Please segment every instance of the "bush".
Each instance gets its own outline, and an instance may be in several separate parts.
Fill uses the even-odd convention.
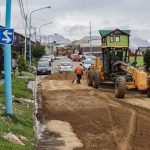
[[[24,57],[21,55],[18,60],[18,70],[20,74],[21,75],[22,75],[22,71],[28,71],[28,67],[26,62],[25,61]]]
[[[34,56],[37,60],[38,59],[43,55],[45,54],[45,46],[39,45],[41,44],[35,44],[37,45],[33,48],[32,52],[33,58]]]

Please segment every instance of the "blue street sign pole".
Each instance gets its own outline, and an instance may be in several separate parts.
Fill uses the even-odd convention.
[[[12,101],[12,91],[11,76],[11,45],[9,45],[5,44],[4,47],[4,67],[5,83],[5,90],[6,106],[6,113],[7,115],[11,115],[13,114]],[[5,27],[9,29],[10,28],[11,20],[11,0],[7,0],[6,5],[6,16]]]

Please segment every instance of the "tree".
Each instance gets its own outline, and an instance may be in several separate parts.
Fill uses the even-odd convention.
[[[146,66],[146,71],[150,72],[149,71],[150,65],[150,49],[148,48],[145,53],[144,56],[144,63]]]
[[[45,46],[43,46],[38,43],[39,44],[35,44],[37,45],[33,48],[32,52],[32,56],[36,58],[37,59],[38,59],[43,55],[45,54]]]
[[[18,70],[21,76],[22,72],[23,71],[28,71],[28,67],[23,56],[21,55],[18,60]]]

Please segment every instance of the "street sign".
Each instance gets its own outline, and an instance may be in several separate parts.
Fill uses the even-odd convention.
[[[14,40],[14,29],[12,29],[0,28],[0,44],[13,44]]]

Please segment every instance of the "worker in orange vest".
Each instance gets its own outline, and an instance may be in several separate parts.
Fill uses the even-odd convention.
[[[81,81],[83,73],[82,64],[81,64],[77,66],[75,70],[75,72],[77,76],[77,84],[81,84],[80,79]]]

